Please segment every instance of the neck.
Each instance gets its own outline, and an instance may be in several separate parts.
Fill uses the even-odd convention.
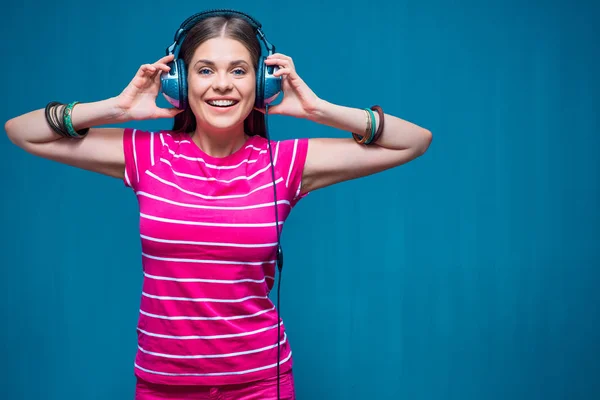
[[[218,158],[222,158],[232,154],[241,148],[248,138],[244,131],[244,127],[242,123],[241,125],[227,129],[217,130],[199,126],[195,130],[191,139],[202,151],[212,157]]]

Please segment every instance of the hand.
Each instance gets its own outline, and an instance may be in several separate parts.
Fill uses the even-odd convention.
[[[169,55],[160,59],[153,64],[145,64],[140,67],[133,79],[123,91],[116,99],[117,114],[124,120],[139,120],[165,118],[171,118],[178,114],[181,110],[174,108],[161,108],[156,105],[156,101],[160,88],[160,76],[162,72],[167,72],[171,69],[166,64],[174,59],[174,55]]]
[[[282,76],[282,91],[284,95],[282,100],[279,104],[269,107],[269,114],[275,114],[286,115],[301,118],[307,118],[316,112],[320,100],[315,94],[300,77],[296,71],[292,58],[280,53],[276,53],[265,58],[265,64],[268,66],[277,66],[280,68],[272,74],[275,76]],[[265,112],[262,109],[258,111]]]

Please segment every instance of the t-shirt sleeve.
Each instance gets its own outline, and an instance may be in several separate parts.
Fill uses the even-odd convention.
[[[137,190],[139,183],[145,172],[157,162],[162,143],[160,133],[150,132],[129,128],[125,128],[123,138],[124,158],[125,162],[124,181],[125,186]]]
[[[300,194],[302,182],[302,178],[308,149],[308,138],[302,138],[298,139],[291,139],[278,142],[278,152],[276,165],[282,177],[287,193],[287,197],[293,206],[301,199],[309,193]]]

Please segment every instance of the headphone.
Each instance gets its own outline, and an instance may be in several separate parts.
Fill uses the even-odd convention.
[[[226,9],[204,11],[194,15],[185,20],[175,34],[174,41],[166,50],[167,55],[174,54],[178,51],[187,33],[195,24],[204,19],[217,16],[241,18],[252,26],[259,41],[264,44],[265,49],[261,48],[261,53],[256,71],[256,94],[255,107],[265,110],[265,119],[266,135],[269,151],[274,197],[275,226],[277,233],[277,257],[276,264],[279,272],[277,290],[277,317],[278,321],[277,346],[277,399],[280,399],[280,339],[281,333],[280,300],[281,274],[283,266],[283,251],[281,245],[281,231],[279,225],[276,184],[273,158],[271,142],[268,131],[268,114],[269,104],[276,99],[281,91],[282,83],[282,77],[273,77],[273,73],[279,69],[275,66],[266,66],[264,60],[275,52],[275,48],[266,38],[262,30],[262,26],[257,20],[246,14],[238,11]],[[172,105],[179,109],[186,109],[188,105],[187,71],[183,59],[178,58],[178,53],[172,62],[167,64],[170,68],[170,72],[161,74],[161,91]]]
[[[170,68],[170,72],[161,74],[161,91],[170,103],[178,109],[187,109],[188,102],[187,70],[183,59],[178,58],[180,47],[190,29],[200,21],[212,17],[220,16],[241,18],[252,26],[259,41],[264,44],[265,49],[261,48],[261,53],[256,71],[256,94],[255,107],[263,109],[277,97],[281,90],[281,77],[274,77],[273,73],[278,69],[274,66],[266,66],[264,60],[275,52],[275,47],[266,38],[262,30],[262,25],[254,18],[239,11],[224,9],[206,11],[193,15],[185,20],[175,34],[174,41],[166,50],[166,55],[177,54],[175,59],[167,64]]]

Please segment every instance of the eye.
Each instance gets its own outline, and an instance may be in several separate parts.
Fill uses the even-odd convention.
[[[237,68],[233,70],[234,75],[244,75],[246,73],[244,69],[240,68]]]
[[[202,75],[206,75],[210,73],[211,71],[207,68],[202,68],[198,70],[198,73]]]

